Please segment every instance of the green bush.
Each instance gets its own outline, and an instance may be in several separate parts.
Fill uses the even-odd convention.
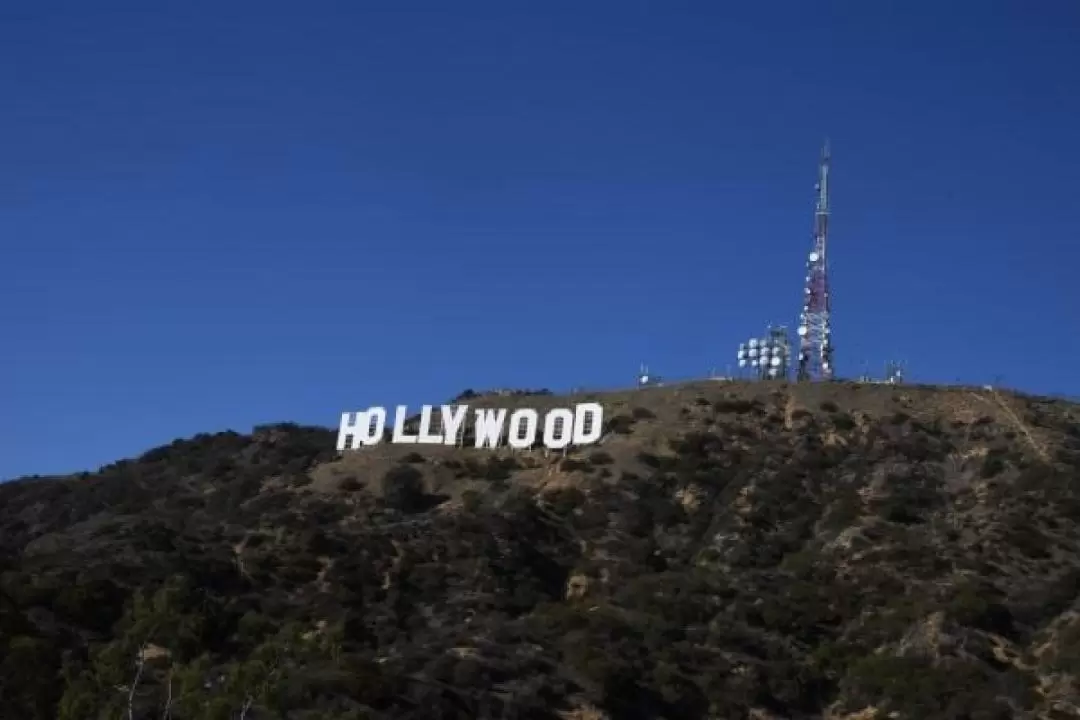
[[[338,487],[343,490],[351,492],[362,490],[364,486],[360,480],[354,476],[348,476],[341,479],[338,483]]]
[[[593,468],[589,462],[571,458],[564,458],[560,464],[560,470],[564,472],[590,472]]]
[[[614,462],[614,458],[608,453],[604,451],[594,451],[588,457],[588,461],[593,465],[599,466],[612,464]]]
[[[843,431],[849,431],[855,428],[856,424],[853,418],[849,415],[842,413],[832,414],[831,419],[833,424],[836,429]]]
[[[617,415],[610,418],[606,423],[605,431],[613,433],[626,435],[631,433],[635,422],[632,417],[625,415]]]
[[[980,469],[980,476],[985,479],[989,479],[995,477],[1005,470],[1005,464],[1000,456],[993,454],[987,454],[982,463]]]
[[[382,478],[381,487],[384,501],[388,507],[407,512],[414,511],[422,505],[425,495],[422,473],[414,467],[409,465],[397,465],[389,470]]]
[[[713,403],[714,410],[719,413],[746,414],[751,412],[760,407],[760,403],[754,400],[734,399],[719,400]]]

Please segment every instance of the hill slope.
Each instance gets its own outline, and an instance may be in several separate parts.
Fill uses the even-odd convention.
[[[1066,718],[1080,714],[1080,409],[1066,403],[981,390],[878,386],[705,383],[600,396],[608,430],[603,443],[564,456],[545,452],[381,446],[337,457],[331,430],[284,425],[194,437],[79,477],[21,480],[0,485],[0,717],[33,719],[150,718],[770,718]],[[473,405],[565,405],[587,398],[539,397],[471,399]]]

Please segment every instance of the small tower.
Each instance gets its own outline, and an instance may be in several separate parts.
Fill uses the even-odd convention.
[[[650,373],[646,364],[641,364],[637,378],[637,387],[644,387],[655,386],[661,384],[661,378]]]
[[[901,384],[903,381],[903,367],[901,363],[896,361],[891,361],[886,363],[885,376],[885,382],[889,384]]]

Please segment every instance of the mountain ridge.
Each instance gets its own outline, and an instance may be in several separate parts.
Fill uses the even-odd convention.
[[[282,423],[179,440],[98,470],[64,478],[13,480],[0,487],[0,716],[24,718],[163,717],[252,718],[939,718],[1074,717],[1080,706],[1080,480],[1080,410],[1074,403],[983,388],[705,381],[611,393],[458,396],[472,407],[564,407],[595,400],[606,408],[602,443],[561,451],[381,445],[341,454],[335,451],[335,430]]]

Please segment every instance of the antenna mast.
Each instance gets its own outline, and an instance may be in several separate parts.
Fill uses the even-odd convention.
[[[818,176],[813,238],[813,248],[808,257],[806,283],[804,291],[804,303],[797,331],[800,341],[797,375],[799,381],[832,379],[833,371],[830,319],[830,300],[826,258],[829,211],[829,188],[830,148],[827,140],[822,152]]]

